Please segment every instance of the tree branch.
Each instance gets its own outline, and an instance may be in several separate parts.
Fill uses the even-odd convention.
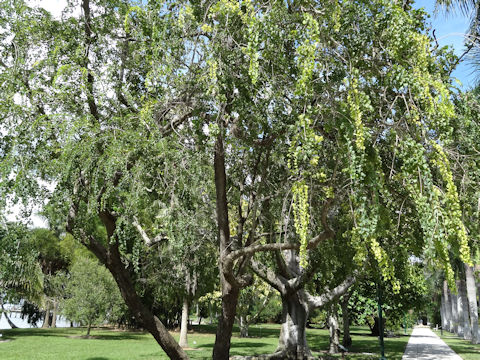
[[[347,277],[340,285],[331,290],[327,289],[323,294],[319,296],[315,296],[307,295],[308,307],[312,310],[321,307],[330,302],[340,297],[347,292],[350,287],[356,282],[356,275]]]

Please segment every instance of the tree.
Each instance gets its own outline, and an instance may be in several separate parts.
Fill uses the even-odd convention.
[[[3,305],[4,299],[9,300],[19,300],[23,298],[33,300],[38,300],[41,296],[43,289],[43,275],[39,266],[36,260],[38,254],[35,248],[32,247],[29,239],[31,234],[22,224],[8,223],[0,227],[0,301],[3,311]]]
[[[170,357],[184,360],[187,356],[136,291],[134,269],[139,257],[149,246],[134,228],[135,217],[145,220],[141,215],[142,201],[163,205],[166,195],[161,189],[169,187],[161,176],[164,154],[175,154],[175,148],[193,147],[190,143],[170,142],[166,138],[194,114],[191,105],[196,102],[193,90],[203,82],[194,80],[202,73],[190,49],[183,46],[184,30],[188,29],[182,3],[153,2],[141,5],[128,2],[96,1],[83,0],[81,4],[82,16],[73,16],[76,5],[72,3],[66,9],[62,20],[54,20],[45,10],[29,8],[23,1],[2,5],[1,27],[10,29],[13,40],[2,33],[0,76],[5,85],[2,90],[2,125],[11,129],[1,137],[5,144],[3,157],[10,159],[2,164],[2,179],[12,179],[2,183],[3,191],[12,193],[26,201],[33,198],[42,203],[46,197],[59,216],[68,215],[66,228],[104,263],[113,275],[128,306],[137,319],[154,337]],[[40,180],[56,184],[53,193],[49,192]]]
[[[97,325],[109,320],[123,304],[122,299],[114,280],[112,276],[105,267],[99,265],[97,261],[86,258],[79,260],[73,264],[66,287],[66,298],[62,303],[63,312],[68,319],[82,324],[87,326],[87,331],[86,336],[89,337],[92,325]]]
[[[478,139],[480,132],[480,120],[477,113],[479,108],[478,89],[459,94],[455,98],[456,112],[457,116],[452,124],[453,132],[452,141],[448,149],[450,155],[453,160],[453,169],[457,186],[459,190],[459,194],[463,219],[469,231],[469,243],[472,253],[472,257],[475,263],[479,262],[478,254],[479,248],[478,237],[480,233],[478,207],[478,199],[479,195],[478,184],[480,164],[478,157],[478,150],[480,146]],[[464,264],[457,258],[456,263],[460,281],[466,280],[466,294],[469,305],[470,331],[472,335],[472,343],[478,343],[478,312],[476,300],[476,288],[472,264]],[[450,315],[447,311],[447,320]]]
[[[26,201],[47,199],[58,214],[67,214],[66,226],[112,273],[130,310],[172,359],[187,359],[187,355],[171,337],[145,297],[139,295],[140,275],[152,262],[143,262],[162,239],[175,242],[168,229],[173,224],[161,214],[174,207],[185,188],[198,189],[192,204],[207,203],[201,214],[206,214],[215,201],[222,308],[213,354],[214,359],[228,359],[230,342],[240,291],[252,282],[252,270],[281,293],[285,321],[276,357],[309,357],[304,328],[310,311],[343,295],[366,263],[379,269],[382,279],[398,291],[392,255],[402,253],[402,260],[426,247],[444,266],[449,283],[455,282],[447,249],[459,254],[464,262],[470,262],[466,233],[459,211],[458,195],[443,146],[450,140],[449,125],[453,113],[448,82],[448,69],[456,59],[443,49],[429,51],[430,39],[423,33],[424,13],[402,7],[404,2],[383,0],[347,2],[289,1],[220,1],[216,3],[172,1],[138,3],[82,0],[82,16],[71,16],[73,5],[68,8],[62,20],[53,20],[46,11],[29,9],[23,2],[3,5],[0,27],[11,29],[12,39],[1,33],[0,96],[6,160],[2,166],[2,189]],[[329,263],[318,247],[339,244],[356,254],[352,266],[345,265],[340,273],[317,271],[318,264]],[[329,287],[313,294],[309,286],[314,275]],[[51,194],[39,179],[56,184]],[[188,208],[188,201],[179,201],[181,209]],[[339,270],[346,259],[336,258]]]

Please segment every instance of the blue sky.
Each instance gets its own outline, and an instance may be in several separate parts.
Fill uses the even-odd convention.
[[[453,47],[456,54],[460,56],[464,51],[464,36],[467,31],[469,24],[469,17],[464,15],[459,9],[448,14],[441,8],[435,11],[435,0],[417,0],[414,5],[417,8],[424,8],[431,17],[427,21],[433,31],[435,28],[435,35],[438,41],[441,46],[449,45]],[[469,88],[473,86],[476,75],[472,72],[473,68],[468,59],[462,62],[452,74],[455,77],[460,80],[464,88]]]

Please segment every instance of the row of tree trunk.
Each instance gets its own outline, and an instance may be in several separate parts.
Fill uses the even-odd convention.
[[[478,310],[477,295],[477,286],[474,275],[474,268],[465,264],[464,267],[464,272],[456,282],[456,291],[451,291],[448,286],[446,280],[443,282],[443,290],[441,300],[441,307],[440,311],[441,315],[443,329],[456,334],[464,339],[469,340],[474,344],[479,344]]]

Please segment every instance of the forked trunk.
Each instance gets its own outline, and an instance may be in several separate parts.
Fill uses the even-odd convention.
[[[50,301],[47,300],[46,310],[44,320],[42,326],[42,328],[47,328],[49,327],[50,309],[51,306]]]
[[[465,264],[466,281],[467,295],[469,306],[470,323],[471,327],[472,336],[472,340],[471,340],[473,344],[477,344],[479,339],[478,332],[478,316],[477,297],[475,279],[473,271],[473,268]]]
[[[339,329],[337,309],[337,304],[333,303],[329,311],[328,318],[328,323],[330,339],[329,354],[335,354],[339,352]]]
[[[181,325],[180,334],[179,345],[183,348],[189,347],[188,346],[188,340],[187,336],[188,330],[188,324],[189,308],[188,299],[186,295],[184,298],[182,312]]]

